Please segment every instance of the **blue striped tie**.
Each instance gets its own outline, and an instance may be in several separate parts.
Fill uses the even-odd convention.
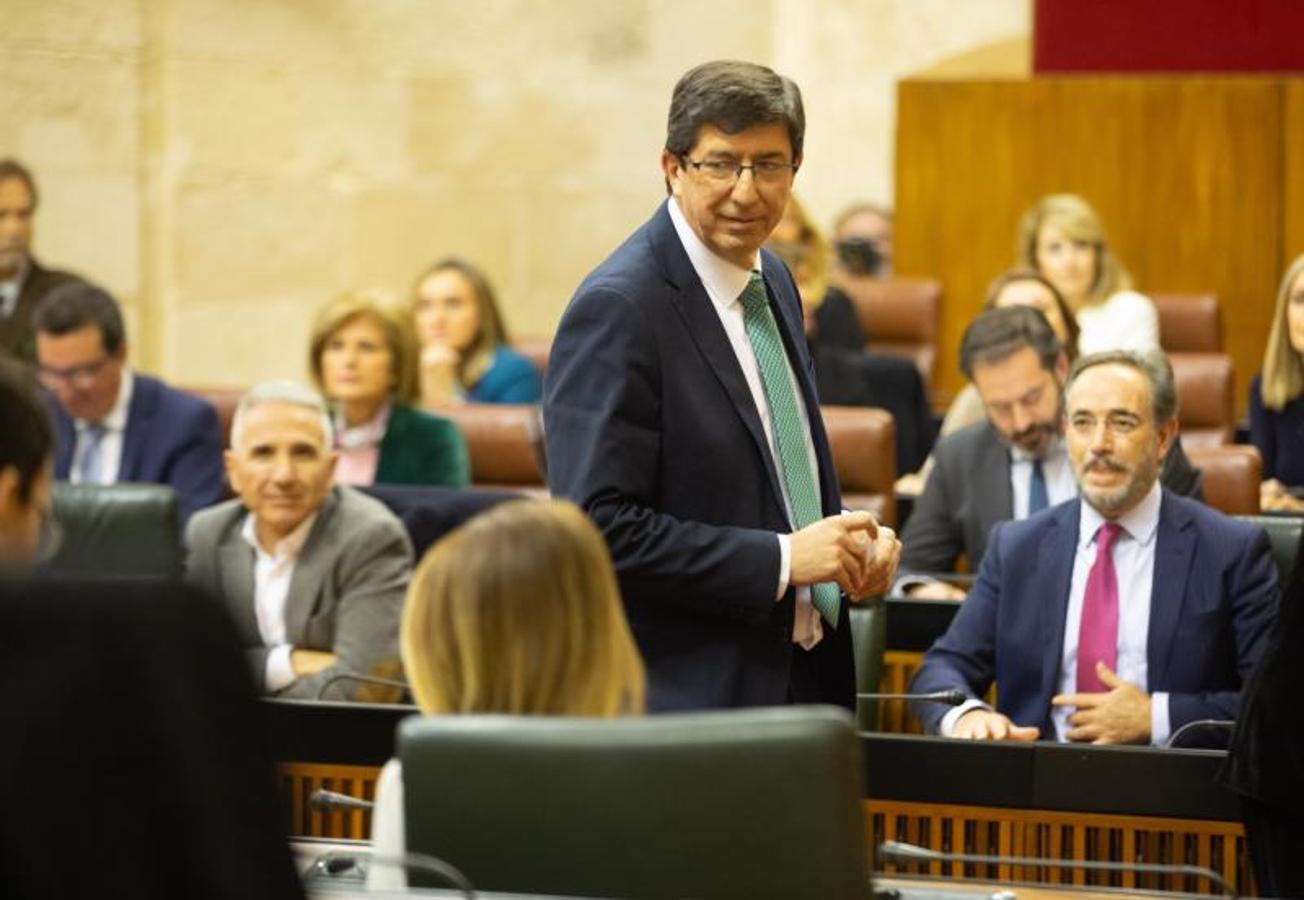
[[[85,428],[82,435],[84,444],[78,470],[80,482],[87,484],[99,484],[101,479],[102,457],[102,442],[106,432],[105,426],[101,423],[89,423]]]
[[[773,430],[778,445],[780,467],[797,530],[823,517],[805,443],[805,432],[790,377],[787,356],[772,312],[769,306],[765,285],[760,273],[754,271],[741,296],[746,331],[757,362],[769,407]],[[822,583],[811,586],[812,603],[829,625],[836,628],[840,606],[840,591],[835,583]]]
[[[1032,515],[1046,508],[1049,504],[1047,487],[1041,460],[1033,460],[1029,482],[1029,503],[1028,514]]]

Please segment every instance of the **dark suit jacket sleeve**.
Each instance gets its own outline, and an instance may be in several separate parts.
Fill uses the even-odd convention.
[[[1179,435],[1162,462],[1160,474],[1160,482],[1172,492],[1199,501],[1203,501],[1202,474],[1191,462],[1185,452]]]
[[[1264,649],[1267,635],[1278,608],[1279,584],[1268,538],[1260,528],[1255,534],[1232,553],[1232,562],[1221,588],[1230,607],[1231,623],[1235,638],[1236,667],[1241,686],[1247,682]],[[1187,723],[1199,719],[1234,719],[1238,718],[1241,689],[1194,692],[1172,691],[1169,695],[1169,713],[1171,732]]]
[[[335,664],[315,674],[299,678],[279,693],[278,697],[296,699],[316,699],[323,683],[341,672],[369,675],[378,663],[398,658],[398,631],[406,589],[412,572],[412,552],[410,543],[399,520],[376,522],[363,533],[348,535],[331,577],[338,577],[340,596],[335,613],[335,639],[331,651],[338,657]],[[327,690],[324,699],[346,699],[352,696],[358,684],[341,680]]]
[[[941,442],[934,448],[935,464],[907,522],[902,537],[902,551],[900,567],[903,572],[951,572],[965,549],[963,529],[954,514],[963,492],[961,481],[967,474],[972,476],[972,465],[966,467],[960,454],[953,452],[956,448],[954,443]],[[979,560],[970,560],[970,566],[978,564]]]
[[[713,452],[701,436],[683,433],[672,425],[676,410],[662,408],[663,359],[671,366],[677,354],[692,352],[690,348],[659,348],[644,308],[620,290],[587,286],[572,300],[554,341],[546,380],[544,407],[550,486],[554,495],[575,501],[590,515],[606,538],[626,593],[633,586],[642,594],[709,614],[756,621],[768,619],[779,587],[780,547],[775,532],[685,520],[660,511],[666,492],[693,492],[693,484],[667,484],[662,477],[663,455]],[[756,485],[739,485],[739,492],[757,492]],[[664,315],[675,315],[667,302]]]
[[[168,427],[178,436],[176,449],[171,459],[167,482],[177,491],[179,518],[185,523],[193,513],[216,503],[223,498],[225,486],[222,458],[223,450],[219,420],[213,408],[207,401],[179,406],[177,421]]]
[[[970,697],[981,698],[994,681],[997,619],[1002,583],[1003,564],[1000,538],[1003,525],[998,525],[993,531],[977,578],[948,629],[928,651],[910,686],[911,693],[923,693],[958,688],[964,690]],[[936,733],[948,707],[938,703],[914,703],[911,708],[931,733]]]

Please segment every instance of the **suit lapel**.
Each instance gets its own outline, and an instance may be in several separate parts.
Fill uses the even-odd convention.
[[[1186,591],[1186,587],[1197,543],[1197,533],[1189,516],[1170,500],[1169,494],[1165,489],[1162,500],[1156,542],[1150,616],[1147,639],[1147,688],[1153,691],[1155,685],[1165,684]]]
[[[122,447],[122,454],[117,481],[147,480],[141,476],[142,459],[157,404],[157,397],[149,381],[144,376],[134,375],[132,395],[129,403]]]
[[[741,419],[765,465],[773,497],[784,519],[782,495],[772,454],[768,445],[756,406],[736,355],[713,304],[679,240],[667,211],[663,206],[654,222],[657,226],[652,235],[659,257],[666,262],[668,278],[677,290],[672,296],[672,303],[684,322],[688,335],[725,391],[735,412]]]
[[[219,567],[222,595],[228,599],[228,604],[246,645],[262,645],[263,639],[259,629],[255,607],[255,551],[242,537],[241,530],[245,513],[242,507],[241,512],[219,548]]]
[[[1041,694],[1047,701],[1056,694],[1063,652],[1068,603],[1078,536],[1080,501],[1073,501],[1056,508],[1040,542],[1036,574],[1027,589],[1032,602],[1041,609],[1043,658],[1041,670]]]
[[[1013,501],[1011,481],[1011,456],[1008,448],[1001,441],[993,427],[988,423],[974,471],[975,508],[984,532],[988,534],[997,523],[1013,519]],[[976,566],[980,561],[971,561],[971,565]]]
[[[46,398],[54,420],[56,433],[56,449],[54,471],[56,479],[65,480],[70,478],[76,443],[76,431],[72,420],[64,411],[52,395],[47,394]]]
[[[321,507],[295,564],[288,591],[285,610],[287,640],[297,644],[305,639],[307,632],[307,623],[317,604],[330,559],[322,548],[326,544],[332,517],[339,503],[339,488],[334,488],[327,496]]]

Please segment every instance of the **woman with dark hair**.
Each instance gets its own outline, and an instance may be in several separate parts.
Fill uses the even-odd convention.
[[[465,401],[480,403],[538,403],[542,394],[541,376],[528,359],[508,347],[508,336],[495,296],[487,279],[474,265],[451,257],[435,264],[417,280],[411,310],[412,321],[421,347],[419,363],[420,400],[425,407]]]

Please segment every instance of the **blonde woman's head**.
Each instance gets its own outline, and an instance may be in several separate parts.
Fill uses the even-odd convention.
[[[376,289],[349,291],[337,297],[319,311],[311,334],[309,356],[310,371],[318,388],[329,401],[372,400],[390,396],[404,404],[412,402],[416,393],[416,342],[408,318],[389,295]]]
[[[1056,194],[1043,197],[1023,214],[1020,224],[1018,246],[1019,262],[1038,271],[1054,284],[1074,311],[1103,302],[1114,293],[1132,288],[1131,279],[1111,250],[1102,223],[1093,209],[1082,197],[1072,194]]]
[[[1261,392],[1264,405],[1278,411],[1304,391],[1304,253],[1294,259],[1284,275],[1280,284],[1262,368]]]
[[[609,553],[600,533],[575,505],[562,501],[520,500],[504,503],[472,519],[436,544],[419,564],[409,588],[401,629],[401,653],[417,705],[430,714],[487,713],[613,716],[643,711],[646,675],[625,618]]]

